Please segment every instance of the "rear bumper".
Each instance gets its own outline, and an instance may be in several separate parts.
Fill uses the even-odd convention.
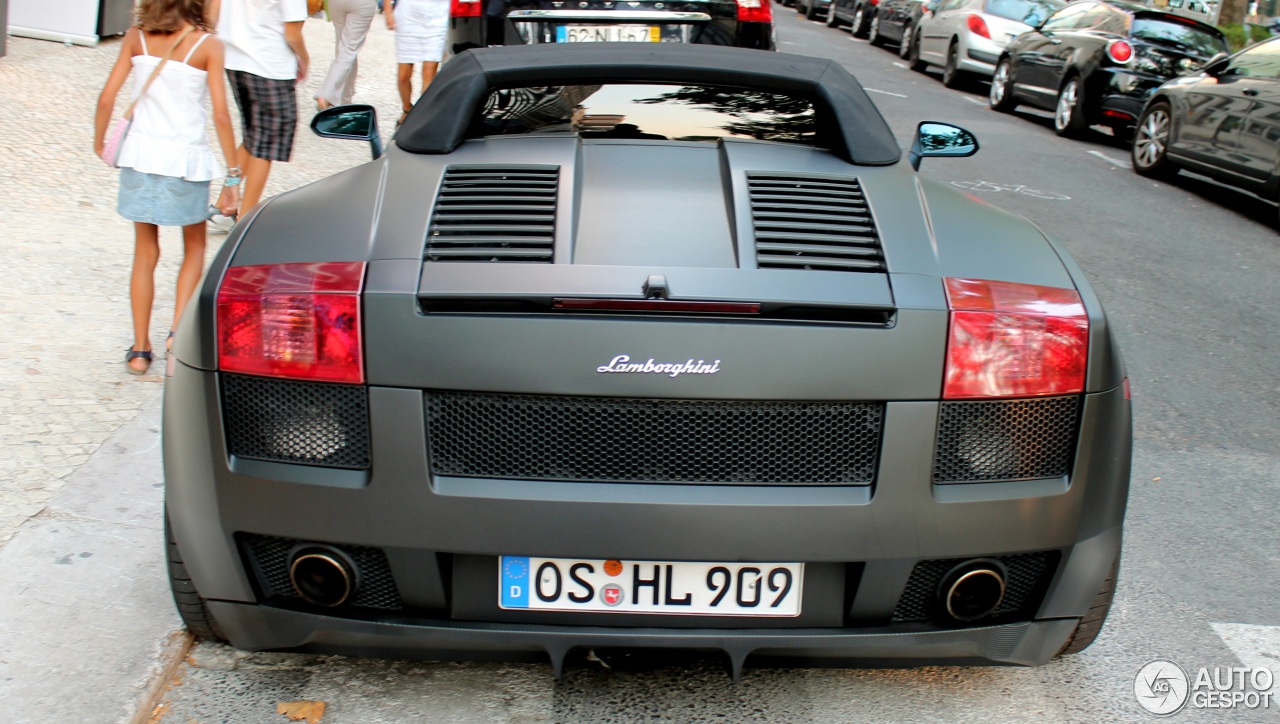
[[[243,649],[328,652],[352,655],[447,660],[462,658],[498,658],[506,660],[549,660],[558,675],[566,654],[573,649],[631,648],[682,649],[721,652],[728,656],[736,674],[749,656],[834,664],[870,666],[979,665],[1036,665],[1045,663],[1059,651],[1077,625],[1075,618],[946,631],[902,633],[851,632],[843,629],[745,630],[690,629],[686,630],[596,628],[575,626],[539,626],[452,622],[429,625],[353,620],[263,606],[211,601],[209,608],[234,645]]]
[[[342,470],[228,459],[222,428],[217,374],[176,364],[166,387],[164,437],[167,506],[186,565],[201,595],[214,601],[212,612],[236,646],[250,650],[287,649],[448,658],[506,653],[560,659],[564,650],[585,645],[722,649],[738,662],[749,654],[889,663],[1043,663],[1062,647],[1077,619],[1086,613],[1118,555],[1129,476],[1129,404],[1120,388],[1086,396],[1081,411],[1081,437],[1071,478],[998,483],[932,484],[934,433],[939,413],[936,402],[889,402],[875,485],[803,487],[618,484],[433,477],[426,454],[423,391],[371,386],[369,396],[373,464],[370,470]],[[619,625],[611,614],[537,620],[481,611],[483,604],[496,609],[497,583],[463,578],[455,561],[502,555],[666,561],[786,561],[859,572],[857,578],[828,578],[828,588],[805,611],[826,610],[825,623],[764,628],[733,622],[669,624],[650,620]],[[333,616],[298,606],[264,605],[236,537],[247,534],[383,549],[404,606],[400,611],[353,611]],[[1008,555],[1052,550],[1056,562],[1026,617],[1007,625],[948,629],[925,623],[890,624],[919,561]]]
[[[446,38],[446,47],[452,55],[466,50],[496,45],[516,45],[531,42],[554,42],[554,27],[558,23],[522,23],[520,28],[511,18],[495,16],[470,18],[451,18]],[[773,24],[764,22],[744,22],[732,17],[713,16],[711,20],[686,24],[658,24],[668,27],[663,32],[664,39],[683,38],[683,42],[767,50],[775,49]]]
[[[1091,122],[1117,125],[1130,125],[1135,123],[1145,105],[1155,90],[1169,79],[1117,69],[1104,69],[1099,71],[1102,81],[1097,115]],[[1116,112],[1129,118],[1116,116]],[[1107,115],[1106,111],[1114,112]]]

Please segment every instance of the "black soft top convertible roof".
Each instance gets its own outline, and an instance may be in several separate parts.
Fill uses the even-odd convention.
[[[492,89],[525,85],[566,85],[617,82],[696,83],[738,87],[803,96],[830,109],[840,132],[833,134],[831,152],[850,162],[862,165],[888,165],[897,162],[901,152],[890,129],[857,80],[831,60],[756,50],[692,44],[591,43],[587,44],[542,44],[475,49],[463,52],[447,62],[395,136],[396,145],[409,152],[427,154],[450,153],[460,145],[476,111]]]

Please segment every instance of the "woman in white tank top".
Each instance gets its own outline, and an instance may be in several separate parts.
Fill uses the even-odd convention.
[[[159,258],[159,226],[182,226],[185,252],[177,281],[173,327],[176,325],[201,276],[204,258],[210,182],[221,173],[206,136],[206,104],[212,101],[214,124],[229,171],[217,204],[222,213],[234,214],[239,201],[239,169],[230,167],[235,158],[235,142],[225,95],[222,43],[210,36],[205,21],[204,0],[141,0],[137,12],[138,26],[130,29],[100,97],[95,120],[95,153],[102,156],[106,130],[117,96],[132,70],[134,107],[133,121],[116,163],[121,168],[118,213],[135,223],[135,249],[130,291],[135,343],[125,353],[126,370],[133,374],[146,374],[152,358],[149,330],[154,290],[154,271]],[[144,93],[146,83],[166,55],[169,59]]]

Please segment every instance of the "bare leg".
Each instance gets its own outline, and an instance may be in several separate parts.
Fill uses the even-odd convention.
[[[186,305],[192,296],[202,274],[205,253],[207,228],[204,222],[183,226],[184,254],[177,278],[174,317],[171,329],[176,329]]]
[[[403,113],[407,113],[412,108],[412,86],[413,64],[406,64],[402,63],[398,65],[398,87],[399,93],[402,103],[402,111],[401,122],[404,117]]]
[[[424,62],[422,65],[422,77],[423,85],[422,92],[425,93],[428,87],[433,80],[437,73],[439,62]]]
[[[149,351],[151,347],[149,336],[149,324],[154,295],[154,272],[159,259],[160,251],[158,237],[158,225],[135,222],[135,231],[136,241],[130,288],[130,297],[135,339],[131,349],[138,351]],[[149,365],[146,360],[140,359],[129,360],[129,367],[140,372],[145,371]]]
[[[269,175],[272,161],[255,157],[245,153],[246,160],[241,167],[244,179],[242,183],[244,187],[241,211],[247,211],[253,208],[261,199]]]

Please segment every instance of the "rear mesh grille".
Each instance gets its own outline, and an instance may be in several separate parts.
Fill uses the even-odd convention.
[[[321,383],[306,383],[227,374],[221,376],[223,402],[223,415],[229,453],[238,457],[269,461],[351,469],[370,468],[370,436],[367,392],[364,386]]]
[[[439,475],[579,481],[732,484],[863,485],[873,483],[883,424],[883,405],[876,403],[836,402],[762,402],[526,396],[432,391],[425,400],[432,471]]]
[[[1020,615],[1032,616],[1059,555],[1056,551],[993,557],[1005,566],[1007,575],[1005,596],[992,617]],[[937,596],[943,577],[955,567],[972,559],[959,558],[922,561],[916,564],[907,585],[892,614],[892,622],[912,622],[943,618],[945,614]]]
[[[289,581],[289,553],[300,544],[313,542],[250,534],[240,534],[241,541],[254,566],[257,578],[265,599],[283,599],[303,602]],[[384,609],[400,609],[402,602],[385,556],[380,549],[360,546],[334,545],[350,557],[357,567],[359,575],[359,586],[348,605]]]
[[[940,407],[933,478],[936,483],[979,482],[1061,477],[1069,473],[1077,436],[1077,421],[1080,403],[1076,396],[1020,400],[971,402],[943,402]]]
[[[559,166],[450,166],[446,169],[436,201],[428,239],[426,257],[428,261],[505,262],[552,262],[557,204]]]
[[[747,176],[754,223],[758,268],[817,269],[862,272],[885,272],[885,265],[875,226],[859,183],[856,178],[833,176],[814,176],[749,172]]]

